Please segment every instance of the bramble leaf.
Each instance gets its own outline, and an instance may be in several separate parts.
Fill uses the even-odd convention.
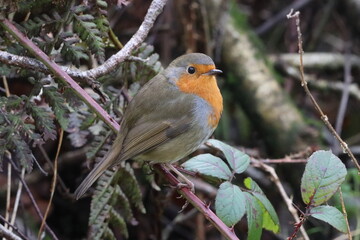
[[[262,207],[257,199],[249,193],[248,192],[244,192],[244,193],[246,200],[246,210],[248,226],[248,239],[255,240],[256,240],[260,239],[262,234],[263,218],[263,211]]]
[[[336,208],[332,206],[319,206],[312,208],[310,211],[310,215],[315,218],[323,221],[326,222],[338,230],[344,233],[348,232],[347,231],[347,227],[345,218],[342,212],[341,212]]]
[[[248,189],[252,190],[251,193],[256,199],[258,199],[261,204],[263,208],[263,228],[275,232],[273,233],[278,233],[280,230],[280,226],[278,217],[275,210],[272,205],[256,182],[254,181],[249,177],[244,180],[244,184]]]
[[[331,198],[345,179],[347,172],[345,166],[338,157],[337,157],[330,151],[322,151],[317,151],[311,155],[306,165],[304,173],[302,178],[301,185],[301,192],[304,203],[312,205],[317,206],[325,202],[330,198]]]
[[[233,175],[231,171],[224,161],[221,159],[210,154],[201,154],[190,159],[181,165],[187,170],[198,172],[205,175],[216,177],[222,179],[227,180],[231,179]]]
[[[212,145],[212,146],[220,150],[224,153],[226,159],[232,169],[238,174],[244,172],[248,167],[250,163],[250,157],[246,154],[240,151],[235,148],[215,139],[210,139],[206,142]]]
[[[245,213],[245,209],[246,201],[245,196],[238,186],[232,184],[226,181],[220,185],[217,195],[216,194],[215,207],[217,216],[228,226],[232,226],[236,224],[242,218]]]

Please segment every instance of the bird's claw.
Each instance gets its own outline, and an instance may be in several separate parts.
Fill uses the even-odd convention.
[[[190,182],[182,183],[181,182],[177,184],[176,188],[179,190],[182,188],[188,188],[191,192],[195,193],[195,188],[193,183],[189,181]]]

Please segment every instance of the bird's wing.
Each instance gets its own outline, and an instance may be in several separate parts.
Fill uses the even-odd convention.
[[[114,165],[118,164],[120,162],[149,151],[163,144],[185,132],[190,128],[190,122],[188,117],[184,116],[182,119],[176,120],[167,120],[160,122],[145,122],[139,125],[134,127],[129,131],[124,140],[121,153],[118,159]]]

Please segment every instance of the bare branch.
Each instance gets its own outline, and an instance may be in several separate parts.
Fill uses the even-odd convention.
[[[329,121],[328,117],[326,116],[313,96],[309,89],[304,75],[303,54],[302,39],[302,35],[300,27],[300,16],[299,18],[300,13],[298,11],[294,13],[293,14],[293,10],[291,10],[291,12],[286,16],[289,18],[295,18],[296,22],[296,27],[298,35],[299,58],[300,63],[300,67],[301,85],[303,88],[306,94],[310,99],[316,109],[320,115],[321,120],[322,120],[325,125],[337,140],[339,143],[343,151],[348,154],[348,155],[358,170],[359,173],[360,171],[360,166],[357,160],[352,152],[349,148],[347,144],[342,139],[338,133],[336,132],[334,128]]]
[[[81,73],[80,77],[84,77],[89,78],[96,79],[96,78],[106,74],[115,69],[117,65],[125,60],[130,56],[132,51],[143,42],[148,34],[154,23],[157,17],[161,12],[167,1],[165,0],[154,0],[151,4],[145,17],[143,21],[138,30],[119,52],[112,56],[103,64],[95,68]]]
[[[4,237],[5,239],[14,240],[22,240],[21,238],[13,233],[9,230],[5,228],[1,223],[0,226],[0,237]]]
[[[298,223],[301,221],[297,213],[297,210],[294,208],[292,200],[287,194],[274,168],[268,165],[263,163],[263,162],[258,160],[252,159],[252,162],[267,172],[270,173],[272,181],[274,182],[279,191],[281,196],[286,204],[289,211],[293,217],[296,223]],[[302,227],[301,225],[300,230],[305,240],[309,240],[309,238],[303,226]]]

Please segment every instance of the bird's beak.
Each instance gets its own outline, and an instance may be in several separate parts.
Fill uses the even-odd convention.
[[[222,70],[216,69],[211,69],[211,70],[203,74],[206,75],[216,75],[224,72],[220,71]]]

